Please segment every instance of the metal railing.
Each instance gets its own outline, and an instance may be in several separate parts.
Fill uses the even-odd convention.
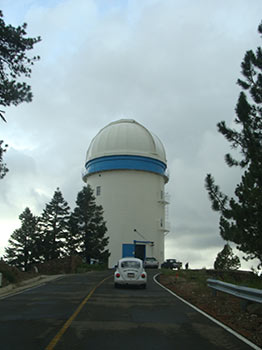
[[[169,193],[166,192],[162,193],[161,191],[161,195],[158,201],[158,202],[162,203],[166,205],[170,203],[170,197],[171,197]]]
[[[207,279],[207,285],[215,291],[219,291],[233,295],[246,301],[256,302],[258,303],[262,303],[262,290],[260,289],[251,288],[243,286],[234,285],[234,284],[227,283],[217,280],[211,279]]]

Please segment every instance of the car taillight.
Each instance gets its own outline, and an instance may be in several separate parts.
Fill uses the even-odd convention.
[[[120,273],[116,273],[116,277],[119,278],[120,277]]]
[[[145,278],[146,277],[144,273],[142,273],[141,276],[143,278]]]

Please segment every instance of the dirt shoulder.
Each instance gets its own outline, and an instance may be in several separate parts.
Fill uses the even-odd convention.
[[[221,292],[218,292],[216,296],[214,296],[211,289],[205,284],[200,281],[195,277],[193,278],[186,278],[181,271],[170,274],[160,274],[158,277],[158,281],[163,285],[181,297],[229,327],[249,340],[258,346],[262,347],[262,304],[250,304],[244,309],[240,299]]]

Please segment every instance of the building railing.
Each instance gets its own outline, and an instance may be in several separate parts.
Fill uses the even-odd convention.
[[[166,180],[166,182],[168,182],[170,177],[170,173],[168,168],[166,168],[164,175],[164,176]]]
[[[215,291],[213,292],[219,291],[230,294],[239,298],[240,298],[246,302],[243,305],[244,309],[246,307],[247,301],[259,303],[262,303],[262,290],[260,289],[251,288],[243,286],[240,286],[224,282],[217,280],[211,279],[207,279],[207,285]]]
[[[164,192],[159,200],[159,202],[165,204],[169,204],[170,202],[170,194],[166,192],[165,193]]]
[[[171,225],[169,221],[165,221],[165,231],[168,232],[170,231]]]
[[[159,220],[158,229],[161,231],[165,232],[169,232],[170,230],[170,223],[169,221],[165,221],[162,223],[161,224],[161,220]]]

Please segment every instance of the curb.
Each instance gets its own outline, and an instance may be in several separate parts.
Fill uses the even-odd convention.
[[[61,274],[59,275],[41,275],[15,284],[11,284],[7,286],[0,288],[0,298],[7,296],[7,295],[16,293],[32,287],[34,287],[48,282],[59,278],[65,277],[67,275]]]

